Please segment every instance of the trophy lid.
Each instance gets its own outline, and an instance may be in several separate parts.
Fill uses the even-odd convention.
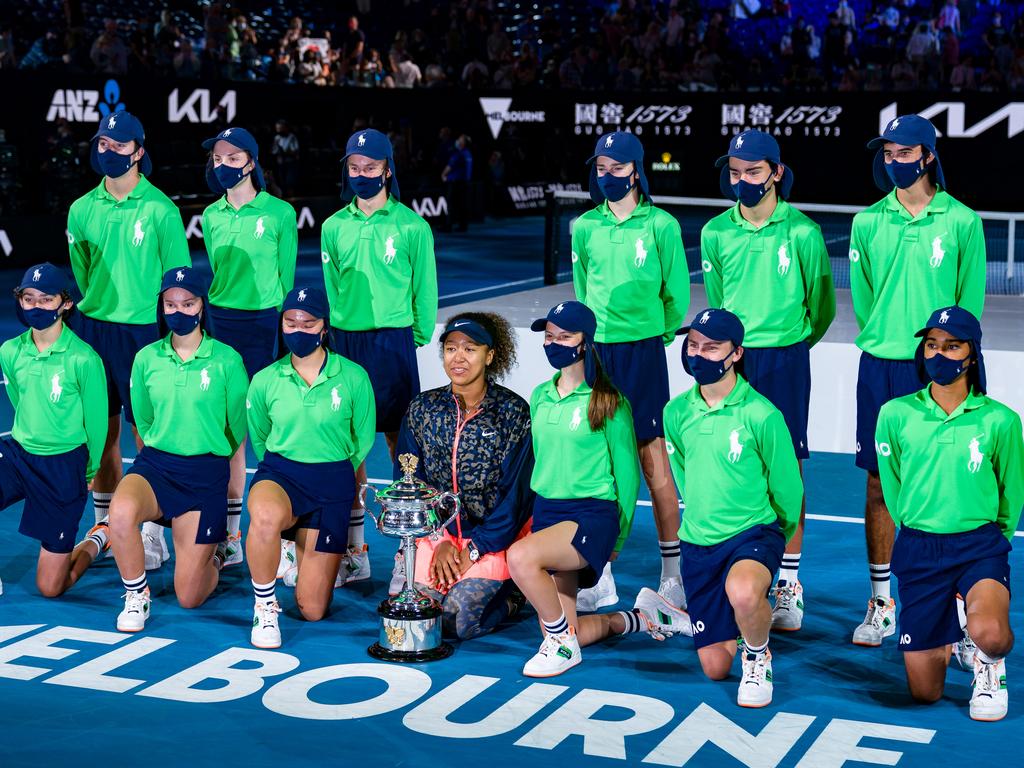
[[[404,476],[376,494],[378,501],[396,503],[419,503],[425,506],[433,506],[442,493],[415,476],[418,459],[414,454],[401,454],[398,459]]]

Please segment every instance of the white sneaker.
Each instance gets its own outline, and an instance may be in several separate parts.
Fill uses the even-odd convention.
[[[640,590],[634,604],[634,610],[638,610],[646,621],[648,634],[655,639],[660,641],[677,634],[692,636],[692,627],[689,615],[672,604],[659,594],[646,587]]]
[[[295,546],[294,541],[290,541],[285,539],[281,539],[281,551],[277,573],[277,578],[280,579],[284,577],[288,570],[295,566],[296,561]]]
[[[772,629],[787,631],[798,631],[801,627],[804,614],[803,590],[802,585],[798,582],[789,583],[781,579],[774,588],[775,602],[772,613]]]
[[[574,628],[570,627],[568,631],[559,635],[547,635],[542,643],[538,652],[524,665],[523,675],[529,677],[542,678],[558,676],[582,662],[580,646]]]
[[[963,639],[953,644],[952,654],[957,660],[962,669],[973,672],[974,668],[975,655],[977,648],[965,627],[963,630]]]
[[[406,579],[405,570],[405,559],[403,549],[399,548],[395,555],[393,568],[389,588],[389,596],[397,595],[404,588]]]
[[[970,718],[980,721],[998,721],[1006,716],[1008,708],[1008,694],[1006,680],[1005,659],[1000,659],[997,663],[987,664],[976,657],[974,663],[974,679],[972,696],[970,702]]]
[[[145,570],[149,571],[159,569],[171,556],[166,543],[163,527],[154,522],[145,522],[142,527],[142,536],[145,559]]]
[[[657,594],[670,604],[685,612],[687,605],[686,597],[681,577],[669,577],[661,580]]]
[[[227,538],[224,543],[223,553],[224,553],[223,567],[238,565],[244,562],[244,548],[242,543],[241,532],[233,534],[229,533]]]
[[[298,565],[292,565],[281,578],[283,585],[287,587],[295,587],[297,582],[298,574]]]
[[[360,546],[349,546],[346,552],[342,556],[339,574],[341,581],[337,586],[347,583],[370,579],[371,573],[370,562],[368,552],[368,547],[365,543]]]
[[[605,567],[596,585],[587,589],[579,590],[577,597],[577,612],[594,612],[603,607],[611,606],[618,602],[618,597],[610,562]]]
[[[758,708],[766,706],[772,702],[773,687],[771,657],[770,651],[758,654],[748,653],[745,649],[741,649],[742,657],[742,677],[737,696],[737,702],[739,706],[750,708]]]
[[[125,604],[117,619],[117,631],[133,633],[141,631],[150,615],[151,603],[150,589],[148,587],[141,592],[135,591],[128,591],[124,594]]]
[[[278,615],[281,611],[279,603],[256,600],[254,607],[254,612],[250,642],[255,647],[263,649],[275,649],[281,647],[281,635],[278,620]]]
[[[880,646],[884,638],[894,634],[896,629],[896,606],[893,599],[879,596],[871,599],[868,604],[867,614],[864,620],[854,631],[852,641],[856,645],[875,647]]]

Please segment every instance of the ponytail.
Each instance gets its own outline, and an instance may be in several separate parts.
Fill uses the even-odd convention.
[[[591,431],[596,432],[600,431],[604,428],[606,420],[613,418],[623,397],[605,373],[598,357],[594,355],[593,363],[596,367],[596,375],[592,388],[588,410],[588,420]],[[590,348],[588,344],[588,353]]]

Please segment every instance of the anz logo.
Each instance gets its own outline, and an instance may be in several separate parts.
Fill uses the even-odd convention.
[[[105,83],[101,100],[99,91],[83,89],[56,89],[51,98],[51,103],[45,120],[51,122],[62,118],[69,122],[79,122],[94,123],[112,113],[125,109],[125,105],[121,102],[121,94],[118,82],[112,79]]]
[[[936,135],[952,138],[974,138],[1006,120],[1007,126],[1007,139],[1012,138],[1024,132],[1024,102],[1010,102],[972,125],[966,125],[965,102],[936,102],[924,109],[918,111],[917,114],[936,123]],[[884,131],[885,127],[898,116],[897,102],[893,102],[879,112],[879,132]],[[945,113],[945,133],[940,129],[941,121],[936,122],[934,118]]]

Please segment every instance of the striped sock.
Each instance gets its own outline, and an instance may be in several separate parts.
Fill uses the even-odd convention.
[[[677,539],[673,541],[659,541],[659,545],[661,556],[661,580],[676,577],[680,577],[680,541]]]
[[[621,634],[624,635],[644,631],[646,627],[645,623],[641,617],[639,609],[633,609],[629,611],[621,611],[616,614],[621,616],[625,624],[625,628]]]
[[[550,635],[560,635],[568,632],[569,626],[564,612],[553,622],[542,621],[545,632]]]
[[[778,579],[791,584],[798,582],[798,570],[802,553],[793,553],[795,554],[784,553],[782,559]]]
[[[256,601],[259,602],[271,603],[276,602],[276,596],[275,591],[276,583],[276,579],[265,584],[258,583],[252,579],[252,584]]]
[[[365,508],[360,506],[352,509],[349,523],[348,536],[348,546],[361,550],[364,543],[365,515]]]
[[[869,569],[872,588],[872,597],[882,597],[888,600],[891,598],[890,587],[890,563],[879,564],[869,563]]]
[[[126,592],[144,592],[148,587],[146,573],[144,570],[141,576],[134,579],[126,579],[122,578],[122,582],[125,588]]]
[[[239,538],[240,534],[240,520],[243,500],[240,498],[227,498],[227,531],[229,540]]]
[[[102,552],[108,541],[108,525],[104,523],[99,525],[94,531],[87,536],[83,543],[87,542],[95,544],[97,557]]]
[[[760,646],[756,646],[743,638],[744,652],[748,654],[759,655],[765,653],[768,647],[768,639]]]
[[[109,493],[93,491],[92,494],[94,506],[95,522],[97,523],[101,522],[107,518],[109,513],[110,502],[114,493]]]

